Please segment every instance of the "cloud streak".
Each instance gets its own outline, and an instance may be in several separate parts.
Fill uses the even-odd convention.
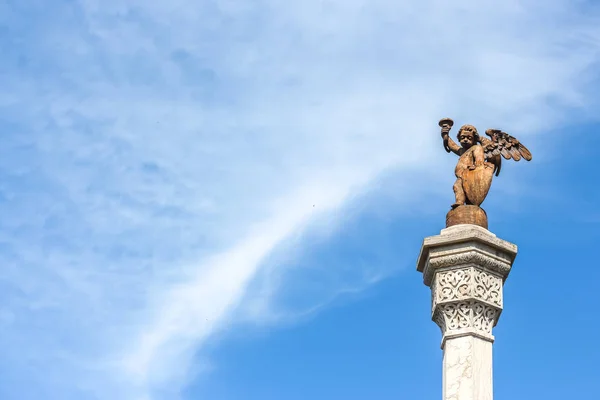
[[[341,209],[383,173],[393,168],[400,180],[409,179],[415,170],[453,163],[440,157],[436,121],[445,115],[481,126],[498,126],[536,144],[538,132],[565,121],[568,111],[590,107],[589,83],[597,77],[588,71],[599,61],[598,11],[582,3],[552,0],[541,10],[530,1],[478,2],[305,1],[296,3],[272,1],[95,1],[53,4],[52,18],[43,18],[50,5],[7,5],[3,48],[9,49],[0,80],[7,89],[0,97],[7,136],[1,162],[3,215],[0,224],[2,275],[2,339],[7,355],[4,368],[37,384],[32,388],[66,398],[156,399],[169,387],[175,392],[189,379],[190,363],[210,337],[242,317],[259,319],[277,301],[278,285],[260,293],[262,305],[246,316],[240,315],[240,302],[257,300],[252,283],[264,271],[281,276],[284,264],[264,270],[268,256],[314,225],[317,215],[334,223]],[[417,203],[430,189],[426,183],[406,186],[401,201]],[[327,290],[335,294],[343,284],[343,276]],[[381,273],[364,266],[366,278]]]

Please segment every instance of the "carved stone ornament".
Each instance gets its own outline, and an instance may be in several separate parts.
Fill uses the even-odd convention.
[[[497,323],[503,308],[503,284],[509,273],[516,254],[516,246],[511,243],[498,239],[494,234],[480,227],[472,225],[460,225],[442,230],[441,235],[425,239],[418,262],[417,269],[423,273],[424,283],[431,288],[432,318],[440,328],[443,336],[442,347],[447,339],[467,335],[473,335],[489,341],[493,341],[492,329]]]
[[[502,277],[496,275],[490,272],[487,272],[476,267],[468,267],[438,272],[435,278],[435,282],[432,286],[432,291],[434,295],[432,307],[435,307],[437,304],[463,300],[471,298],[475,298],[498,308],[502,308]]]
[[[417,270],[423,273],[424,283],[429,287],[432,283],[435,271],[441,268],[456,266],[464,266],[470,264],[479,266],[496,273],[506,279],[509,273],[517,253],[517,246],[513,244],[498,238],[491,232],[478,226],[472,225],[459,225],[442,230],[442,235],[429,237],[424,240],[417,264]]]
[[[493,341],[492,329],[496,324],[500,315],[501,310],[475,301],[462,301],[440,305],[436,310],[432,318],[440,328],[445,340],[451,337],[462,336],[469,334],[481,337],[489,341]]]
[[[442,330],[444,340],[450,337],[472,334],[493,342],[492,327],[496,325],[502,309],[502,292],[503,280],[501,276],[485,270],[477,265],[441,270],[436,273],[431,289],[432,293],[432,318]]]

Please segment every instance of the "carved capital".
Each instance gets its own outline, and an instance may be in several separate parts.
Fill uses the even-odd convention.
[[[431,286],[432,292],[432,310],[439,304],[470,299],[475,299],[482,302],[501,309],[503,305],[502,296],[502,276],[484,270],[476,265],[458,268],[450,268],[438,271]]]
[[[494,337],[492,333],[492,329],[496,324],[502,310],[473,300],[442,304],[436,308],[432,318],[440,328],[443,336],[442,343],[442,349],[446,339],[468,335],[473,335],[492,342],[494,341]]]
[[[424,245],[418,262],[418,270],[423,273],[424,283],[431,287],[432,318],[440,328],[443,336],[442,343],[443,348],[446,339],[459,336],[474,335],[486,340],[493,341],[492,329],[497,323],[503,308],[503,284],[511,269],[516,253],[516,246],[501,240],[485,229],[471,225],[460,225],[443,230],[441,235],[425,239]]]
[[[458,225],[443,230],[441,235],[425,238],[417,265],[417,270],[423,273],[424,282],[427,286],[431,285],[436,270],[451,267],[457,267],[469,265],[476,265],[492,272],[499,274],[504,280],[508,275],[517,253],[517,249],[515,245],[500,239],[486,229],[473,225]]]
[[[431,288],[432,296],[432,318],[438,325],[442,332],[443,338],[442,345],[447,338],[469,334],[478,336],[487,340],[493,341],[492,329],[497,323],[503,307],[502,277],[496,274],[487,271],[475,265],[457,268],[449,268],[437,271]]]

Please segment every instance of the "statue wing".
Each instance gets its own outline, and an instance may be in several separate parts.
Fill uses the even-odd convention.
[[[522,158],[530,162],[532,158],[531,152],[516,138],[498,129],[489,129],[484,133],[491,138],[490,139],[484,138],[481,140],[486,159],[496,165],[496,176],[499,174],[501,166],[501,157],[507,159],[512,159],[519,162]]]

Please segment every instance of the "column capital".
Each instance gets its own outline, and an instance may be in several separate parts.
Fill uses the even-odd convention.
[[[500,239],[486,229],[473,225],[457,225],[442,230],[440,235],[429,237],[424,240],[416,269],[423,274],[424,283],[431,288],[432,318],[442,330],[442,349],[447,339],[463,336],[475,336],[493,343],[492,329],[497,323],[503,308],[503,284],[509,273],[517,253],[516,245]]]
[[[484,228],[474,225],[456,225],[442,230],[440,235],[433,236],[425,238],[417,262],[417,271],[422,272],[424,282],[427,286],[431,286],[433,276],[436,270],[453,266],[476,264],[490,271],[496,272],[505,280],[508,275],[517,254],[517,246],[511,243],[496,237],[496,235]]]

